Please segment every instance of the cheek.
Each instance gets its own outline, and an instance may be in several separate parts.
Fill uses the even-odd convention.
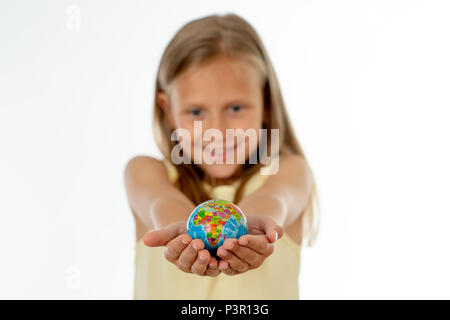
[[[177,128],[183,129],[184,134],[186,134],[187,138],[181,138],[178,142],[183,150],[184,155],[193,161],[194,155],[198,156],[202,154],[202,130],[198,129],[196,131],[193,121],[180,119],[180,121],[176,122]],[[194,135],[197,134],[197,136]]]
[[[243,142],[245,138],[245,143],[243,146],[240,142],[238,145],[239,149],[245,146],[247,156],[251,152],[255,151],[260,140],[260,135],[262,127],[262,117],[254,116],[249,118],[241,122],[239,126],[236,126],[236,129],[242,129],[244,132],[241,132],[239,141]],[[246,138],[245,132],[250,133]]]
[[[258,111],[253,112],[246,115],[240,122],[240,127],[245,130],[251,129],[253,132],[254,130],[257,135],[259,134],[259,129],[262,129],[262,125],[263,119],[262,113],[258,110]]]
[[[178,139],[177,143],[181,145],[184,150],[187,150],[193,143],[193,137],[194,129],[193,125],[186,121],[184,121],[178,117],[174,116],[174,124],[178,131],[179,130],[180,130],[180,134],[178,135]]]

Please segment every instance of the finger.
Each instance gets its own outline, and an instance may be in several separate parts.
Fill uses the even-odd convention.
[[[217,269],[219,264],[218,260],[214,257],[211,257],[210,260],[208,267],[212,269]]]
[[[219,263],[219,270],[227,275],[234,275],[238,274],[238,272],[234,270],[229,266],[228,262],[221,260]]]
[[[216,258],[215,257],[211,257],[209,262],[208,267],[205,273],[206,276],[210,276],[213,277],[217,276],[221,272],[218,268],[218,264],[219,264]]]
[[[217,252],[218,256],[228,263],[231,268],[239,273],[243,273],[247,271],[249,269],[249,265],[245,262],[243,261],[231,252],[227,250],[222,246],[219,248]]]
[[[209,266],[205,272],[205,274],[206,276],[215,277],[221,273],[221,272],[218,268],[214,269],[211,269]]]
[[[191,268],[193,263],[194,263],[197,258],[198,253],[204,246],[203,242],[199,239],[195,239],[190,242],[190,243],[181,253],[178,259],[178,263],[177,264],[179,268],[183,271],[187,272],[191,272]]]
[[[167,260],[172,262],[176,261],[179,257],[182,251],[188,246],[192,239],[191,238],[188,234],[183,234],[170,241],[164,248],[164,255]]]
[[[271,254],[273,251],[273,243],[269,243],[269,242],[266,236],[258,235],[244,235],[240,237],[238,241],[240,245],[244,246],[253,250],[254,250],[259,253],[266,256]]]
[[[169,224],[166,228],[146,233],[143,238],[144,244],[151,247],[154,247],[167,245],[168,242],[172,240],[180,234],[184,233],[183,228],[183,223],[178,222],[176,223]]]
[[[261,226],[270,242],[273,243],[275,242],[283,236],[283,231],[282,227],[269,218],[266,218],[262,220],[262,224]]]
[[[230,251],[240,259],[249,265],[250,269],[258,267],[261,265],[265,257],[261,254],[254,250],[241,245],[239,243],[237,239],[228,239],[223,243],[224,248]]]
[[[281,227],[277,225],[277,226],[268,229],[268,230],[266,234],[270,242],[273,243],[280,239],[283,235],[283,231]]]
[[[208,266],[209,261],[210,259],[210,255],[208,250],[203,249],[198,252],[197,258],[192,265],[191,270],[192,273],[203,276]]]

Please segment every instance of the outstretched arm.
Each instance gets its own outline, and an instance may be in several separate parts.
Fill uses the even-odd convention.
[[[295,155],[280,157],[279,169],[277,173],[269,176],[263,186],[251,194],[240,201],[238,205],[247,215],[256,215],[273,219],[276,223],[285,228],[294,222],[299,216],[307,204],[308,199],[312,188],[312,176],[308,166],[305,160],[299,156]]]
[[[125,181],[128,198],[131,206],[134,211],[145,226],[150,229],[163,229],[171,223],[181,221],[186,221],[189,214],[195,207],[193,203],[180,191],[170,183],[166,169],[162,162],[151,157],[139,156],[130,160],[125,169]]]
[[[208,251],[204,249],[204,244],[200,239],[192,240],[190,236],[186,234],[186,222],[190,213],[195,207],[193,203],[180,191],[170,183],[165,166],[159,160],[148,157],[139,156],[132,159],[128,164],[125,171],[125,182],[129,201],[132,208],[138,217],[147,228],[156,230],[145,235],[143,239],[145,244],[150,247],[163,246],[166,259],[177,266],[181,271],[203,275],[215,276],[221,272],[217,268],[218,262],[215,258],[211,257]]]
[[[256,191],[242,200],[238,205],[247,216],[249,228],[249,235],[243,236],[239,239],[227,239],[218,251],[218,255],[222,258],[219,265],[220,270],[229,275],[238,274],[259,267],[267,257],[273,253],[273,243],[283,235],[283,230],[296,220],[306,206],[312,185],[312,179],[309,169],[305,160],[298,156],[291,155],[280,158],[279,171],[275,174],[268,177],[264,185]]]

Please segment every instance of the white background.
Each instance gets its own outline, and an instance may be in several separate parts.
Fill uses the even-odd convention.
[[[123,169],[128,159],[137,154],[159,155],[151,134],[151,112],[156,69],[163,51],[173,34],[185,23],[208,14],[234,12],[248,20],[261,35],[277,72],[286,104],[297,134],[316,175],[322,207],[321,233],[316,247],[304,249],[300,282],[301,298],[450,298],[450,206],[449,202],[450,72],[450,7],[447,1],[224,1],[215,3],[208,1],[11,1],[0,3],[0,298],[131,298],[133,289],[134,227],[123,184]],[[72,18],[78,9],[80,14],[79,26]]]

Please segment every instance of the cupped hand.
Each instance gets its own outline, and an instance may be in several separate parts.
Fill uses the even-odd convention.
[[[227,239],[222,246],[218,249],[217,254],[221,259],[219,263],[219,270],[228,275],[232,275],[241,274],[247,271],[260,267],[263,263],[274,251],[274,244],[283,234],[283,230],[281,226],[276,224],[274,220],[268,217],[253,216],[247,216],[248,230],[249,234],[241,236],[239,239]]]
[[[186,232],[186,222],[176,222],[169,225],[164,229],[153,231],[145,234],[143,240],[146,245],[152,247],[164,246],[164,255],[167,260],[175,265],[184,272],[191,273],[203,276],[217,276],[220,272],[217,259],[211,256],[208,250],[204,249],[204,243],[199,239],[192,239]]]

